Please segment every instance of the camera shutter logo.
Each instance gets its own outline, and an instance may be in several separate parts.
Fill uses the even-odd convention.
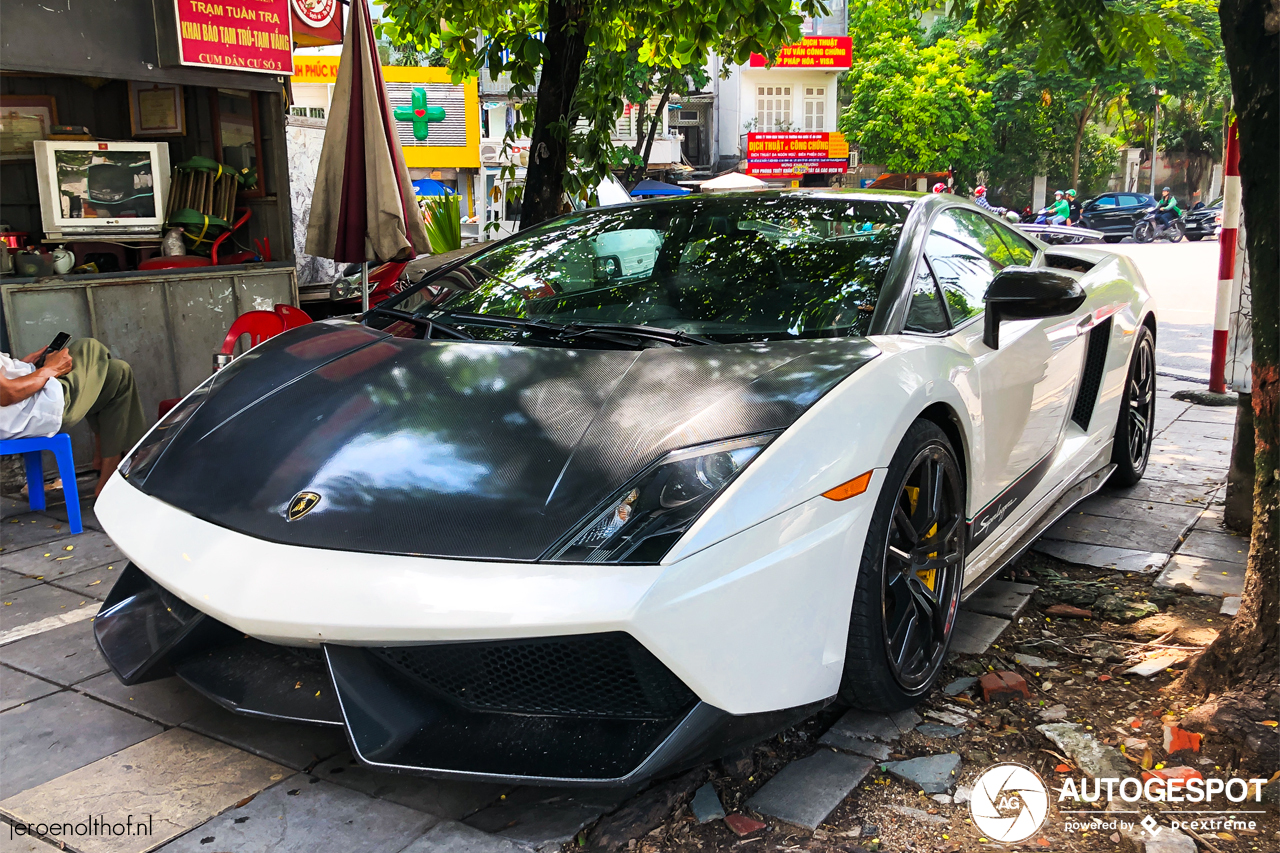
[[[975,824],[985,835],[1000,843],[1014,843],[1030,837],[1042,826],[1048,814],[1049,800],[1048,789],[1039,775],[1031,769],[1019,764],[1005,763],[990,768],[976,780],[970,800],[970,811]]]

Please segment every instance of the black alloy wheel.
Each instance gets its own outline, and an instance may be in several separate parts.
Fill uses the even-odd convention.
[[[1133,351],[1114,438],[1112,460],[1117,466],[1110,480],[1121,486],[1132,486],[1142,478],[1149,459],[1154,428],[1156,396],[1155,345],[1150,328],[1141,325]]]
[[[963,561],[964,517],[958,468],[947,447],[931,443],[919,451],[900,487],[885,552],[882,579],[882,624],[891,672],[904,690],[915,691],[928,684],[940,667],[954,622]]]
[[[934,423],[922,420],[913,423],[887,470],[866,539],[855,595],[841,696],[858,707],[887,711],[913,706],[926,693],[941,671],[955,622],[963,580],[966,532],[964,480],[954,452],[944,432]]]

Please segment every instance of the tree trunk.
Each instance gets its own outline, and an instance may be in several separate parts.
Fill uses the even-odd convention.
[[[553,0],[548,4],[545,46],[547,51],[537,92],[534,129],[532,135],[521,212],[521,231],[556,216],[561,212],[564,178],[567,170],[569,138],[572,132],[573,101],[587,55],[587,48],[583,26],[584,9],[577,1]]]
[[[657,130],[661,124],[668,101],[673,88],[673,83],[669,80],[657,107],[648,132],[642,156],[645,171],[647,175],[647,167]]]
[[[1077,128],[1073,144],[1072,165],[1070,182],[1071,188],[1078,190],[1078,179],[1080,163],[1080,154],[1086,123],[1083,112],[1081,118],[1077,123]]]
[[[1082,142],[1089,120],[1095,108],[1093,103],[1097,96],[1099,90],[1096,86],[1082,108],[1081,113],[1077,121],[1077,126],[1073,146],[1073,152],[1071,178],[1071,188],[1079,191],[1078,182]]]
[[[643,164],[643,135],[641,129],[644,123],[647,110],[647,104],[650,94],[647,86],[641,89],[642,99],[636,106],[635,128],[636,142],[632,150],[636,158],[641,158]],[[628,165],[622,181],[628,188],[636,178],[636,173],[639,169],[643,175],[643,165],[638,165],[634,161]]]
[[[1277,630],[1280,621],[1280,561],[1278,557],[1277,527],[1280,520],[1280,406],[1276,403],[1280,384],[1280,237],[1274,224],[1280,220],[1280,175],[1275,154],[1280,148],[1280,41],[1276,36],[1280,24],[1269,0],[1221,0],[1220,15],[1223,41],[1238,115],[1242,193],[1252,299],[1252,393],[1255,439],[1254,517],[1244,593],[1237,617],[1190,667],[1180,684],[1199,695],[1222,692],[1264,694],[1275,686],[1280,665]]]

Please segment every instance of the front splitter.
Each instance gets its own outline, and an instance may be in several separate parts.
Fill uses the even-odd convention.
[[[580,713],[564,715],[504,712],[469,706],[388,664],[377,648],[328,644],[303,650],[249,638],[178,599],[130,563],[110,594],[93,626],[97,643],[115,674],[127,685],[175,674],[216,703],[236,713],[293,722],[344,727],[355,757],[372,767],[444,778],[554,785],[625,786],[715,758],[804,719],[827,702],[759,714],[733,715],[691,697],[687,705],[654,713]]]

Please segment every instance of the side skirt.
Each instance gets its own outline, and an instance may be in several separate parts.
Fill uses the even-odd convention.
[[[1002,569],[1026,552],[1043,533],[1079,503],[1099,491],[1116,467],[1109,462],[1106,466],[1082,478],[1060,495],[1006,551],[1000,555],[976,578],[965,586],[961,593],[961,601],[967,600]],[[1105,449],[1108,457],[1110,453],[1110,442]]]

